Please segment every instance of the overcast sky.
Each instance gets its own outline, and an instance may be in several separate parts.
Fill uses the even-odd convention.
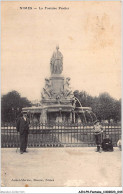
[[[12,90],[18,91],[21,95],[26,97],[30,100],[40,99],[41,91],[44,86],[44,79],[50,76],[50,58],[58,43],[63,56],[63,75],[71,78],[71,86],[73,90],[84,90],[93,96],[97,96],[103,92],[107,92],[112,96],[117,99],[121,98],[121,3],[113,1],[111,2],[66,2],[43,2],[1,2],[2,6],[1,10],[2,14],[2,61],[2,95]],[[28,6],[32,7],[32,10],[20,10],[24,6]],[[58,10],[48,9],[44,7],[56,7]],[[66,7],[70,9],[59,10],[59,7]],[[43,8],[42,10],[39,10],[39,6]]]

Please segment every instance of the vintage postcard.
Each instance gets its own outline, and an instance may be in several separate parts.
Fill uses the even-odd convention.
[[[119,193],[122,185],[122,178],[121,174],[122,170],[121,155],[122,151],[121,128],[121,5],[121,1],[2,1],[1,4],[1,185],[3,190],[9,187],[36,187],[59,187],[63,188],[72,187],[79,187],[78,192],[83,193],[85,188],[106,188],[119,188]],[[114,190],[109,189],[110,192]]]

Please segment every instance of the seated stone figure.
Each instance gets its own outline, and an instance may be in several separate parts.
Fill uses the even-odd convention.
[[[108,136],[107,134],[105,139],[103,139],[102,144],[102,150],[105,151],[113,151],[113,148],[112,141],[109,137],[109,134]]]

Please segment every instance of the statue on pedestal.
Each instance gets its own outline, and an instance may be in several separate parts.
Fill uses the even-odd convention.
[[[47,110],[46,109],[42,109],[40,117],[40,123],[44,123],[47,122]]]
[[[61,52],[59,50],[59,46],[56,47],[56,52],[53,53],[50,63],[50,68],[51,74],[61,74],[63,70],[63,56]]]

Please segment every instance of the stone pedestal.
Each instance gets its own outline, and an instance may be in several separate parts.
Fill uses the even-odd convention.
[[[52,75],[50,78],[51,85],[52,91],[53,89],[54,94],[61,94],[62,91],[63,93],[64,87],[64,77],[60,76],[61,75],[57,76],[59,75],[55,76],[57,75]]]
[[[69,85],[70,85],[69,80],[70,82],[70,78],[65,78],[65,77],[58,74],[56,75],[53,74],[49,79],[45,79],[45,87],[43,90],[41,104],[42,102],[42,106],[45,110],[46,108],[48,113],[49,114],[51,118],[51,114],[55,112],[56,112],[58,116],[57,115],[56,122],[59,121],[60,123],[62,119],[61,119],[63,114],[66,114],[68,118],[66,119],[69,120],[71,123],[72,121],[72,114],[73,106],[74,96]],[[42,112],[41,114],[40,121],[43,122],[47,120],[47,116],[46,113]],[[69,118],[68,116],[69,114]]]
[[[71,105],[73,100],[74,95],[73,94],[69,85],[70,84],[69,82],[70,78],[65,78],[62,76],[58,74],[59,75],[52,75],[49,79],[45,79],[45,88],[43,88],[42,97],[42,101],[41,99],[42,104],[48,105],[53,104],[67,104]]]

